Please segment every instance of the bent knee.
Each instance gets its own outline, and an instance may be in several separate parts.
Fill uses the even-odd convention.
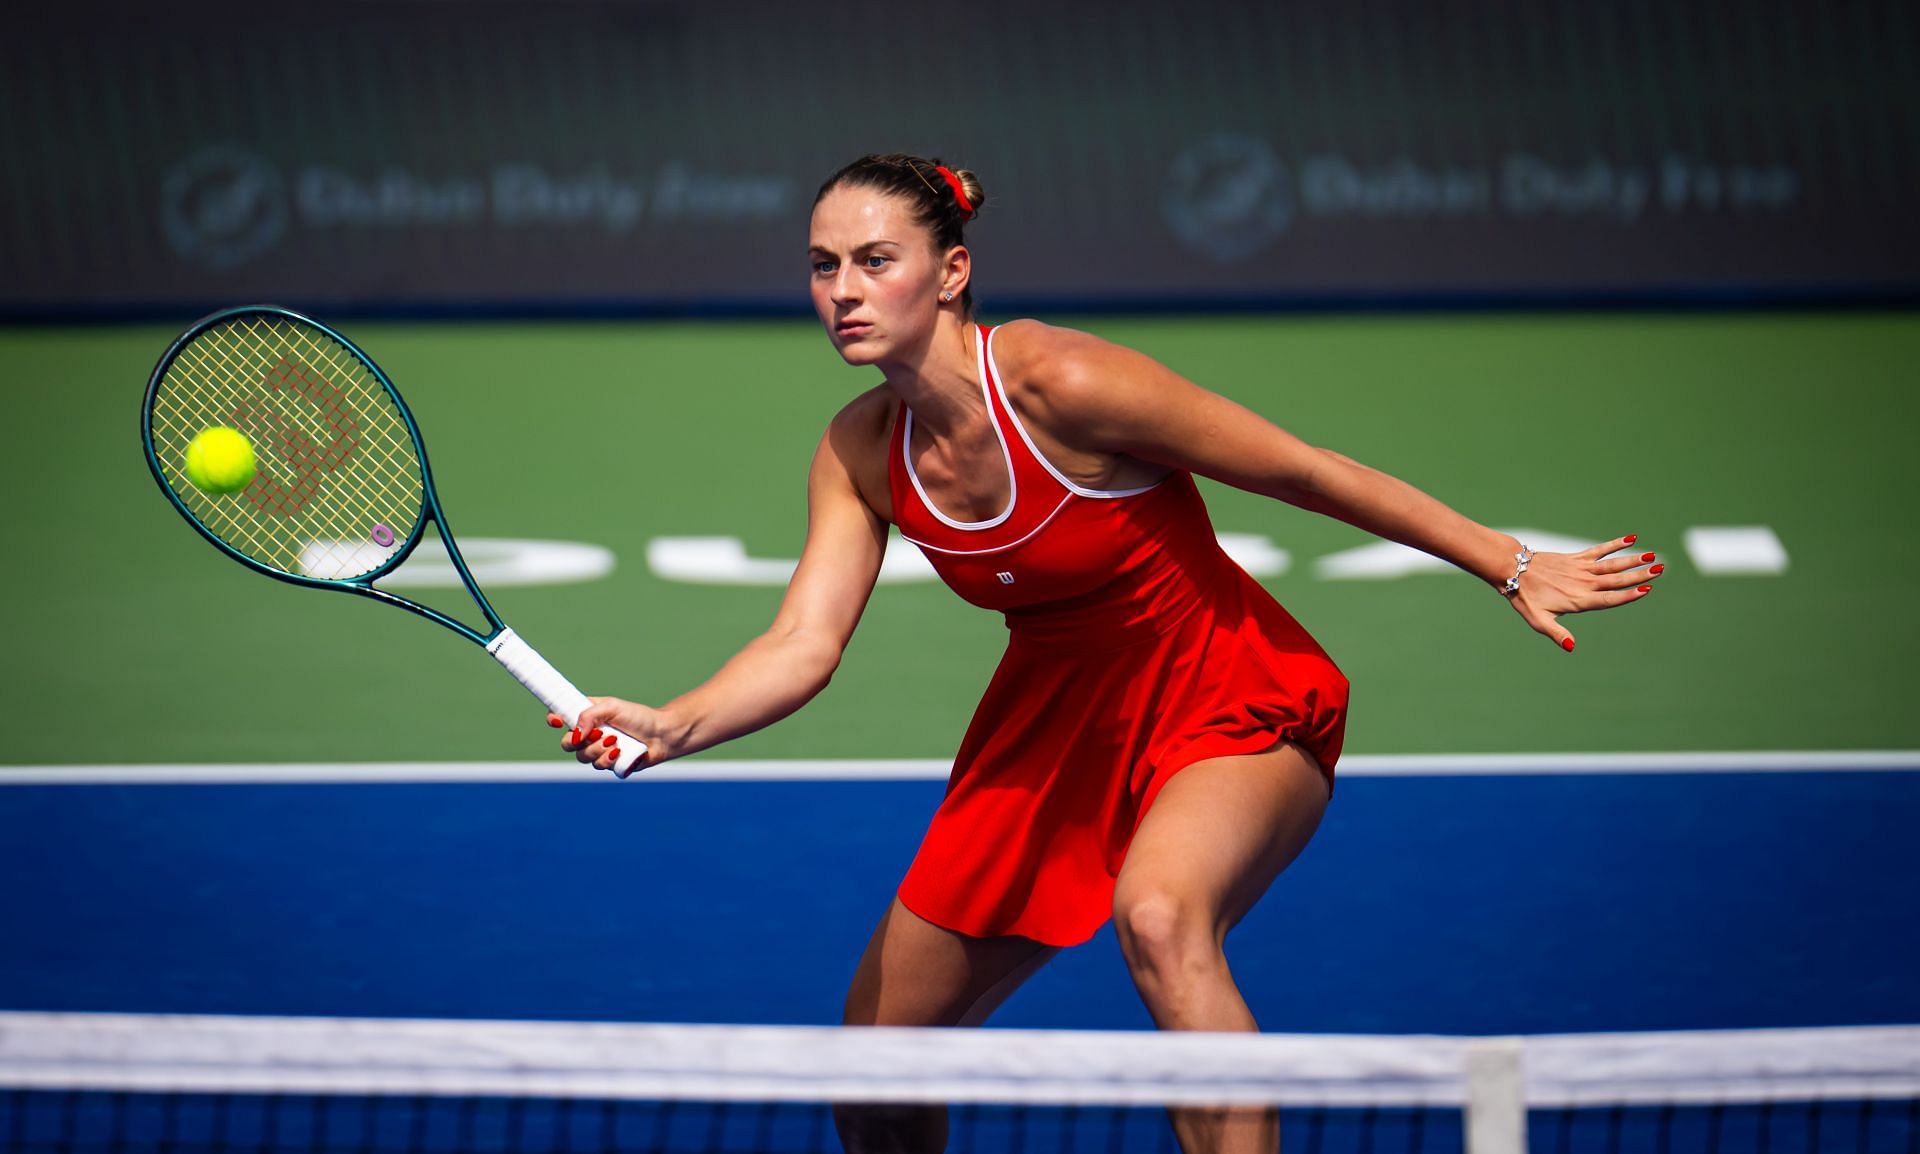
[[[1170,971],[1214,964],[1221,955],[1223,939],[1215,912],[1207,904],[1163,887],[1133,886],[1115,892],[1114,925],[1124,955],[1132,968]]]

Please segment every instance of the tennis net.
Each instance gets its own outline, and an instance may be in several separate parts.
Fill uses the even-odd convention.
[[[387,1151],[632,1151],[789,1152],[837,1150],[828,1103],[951,1103],[953,1151],[1173,1151],[1166,1106],[1278,1105],[1288,1154],[1522,1154],[1839,1151],[1861,1154],[1920,1154],[1920,1027],[1469,1038],[640,1025],[636,1024],[0,1013],[0,1144],[16,1152]]]

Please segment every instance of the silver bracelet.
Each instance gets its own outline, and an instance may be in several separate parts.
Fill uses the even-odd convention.
[[[1533,554],[1522,543],[1520,552],[1513,555],[1517,565],[1515,575],[1506,580],[1500,591],[1502,595],[1511,598],[1519,592],[1519,577],[1526,572],[1529,564],[1533,558]]]

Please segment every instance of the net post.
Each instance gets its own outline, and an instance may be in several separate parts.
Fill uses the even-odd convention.
[[[1527,1154],[1527,1123],[1523,1039],[1516,1037],[1473,1038],[1466,1046],[1465,1058],[1467,1091],[1464,1115],[1466,1154]]]

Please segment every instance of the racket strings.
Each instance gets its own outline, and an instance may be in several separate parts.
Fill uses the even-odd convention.
[[[424,484],[418,451],[397,402],[365,361],[323,331],[285,318],[254,315],[235,318],[202,331],[179,350],[156,391],[149,418],[155,453],[171,490],[211,534],[256,562],[289,574],[348,580],[379,568],[410,536],[424,505]],[[199,490],[184,476],[183,457],[187,443],[205,427],[236,426],[253,441],[259,472],[250,487],[238,494],[214,497]]]
[[[300,351],[324,362],[335,379],[353,381],[365,401],[372,401],[375,418],[370,439],[359,435],[359,422],[337,393],[318,405],[335,436],[326,453],[334,472],[357,448],[373,451],[365,461],[373,466],[374,488],[409,513],[386,524],[393,541],[373,541],[375,548],[389,554],[393,545],[405,538],[418,513],[422,481],[417,452],[396,404],[360,359],[327,338],[296,324],[282,321],[271,326],[275,336],[282,331],[297,337]],[[327,566],[316,566],[314,559],[303,553],[310,576],[349,577],[367,571],[385,559],[381,554],[371,566],[357,559],[366,550],[353,539],[356,528],[365,542],[368,530],[332,516],[323,527],[334,542],[326,549]],[[310,391],[327,389],[327,382],[309,379],[302,360],[282,361],[268,370],[269,377],[279,375],[283,382],[297,376]],[[322,511],[328,513],[359,507],[366,492],[342,495],[346,499]],[[338,456],[343,442],[338,422],[351,420],[354,436],[347,456]],[[271,339],[260,331],[270,327],[257,319],[246,327],[255,340]],[[309,483],[317,477],[320,461],[302,460]],[[270,344],[258,348],[266,356],[273,351]]]
[[[290,357],[275,358],[276,349],[258,322],[245,326],[245,342],[238,324],[226,334],[231,340],[199,340],[181,355],[189,370],[221,381],[226,416],[213,418],[216,422],[242,425],[256,440],[263,473],[245,495],[246,506],[229,501],[208,502],[217,512],[229,514],[224,525],[208,525],[230,542],[263,562],[288,571],[309,571],[322,567],[334,570],[316,576],[353,576],[336,546],[325,546],[321,534],[344,539],[347,522],[336,514],[338,502],[314,502],[324,478],[311,450],[311,433],[300,427],[289,428],[276,394],[294,362]],[[203,412],[182,430],[188,436],[208,422]],[[351,380],[334,359],[335,376]],[[369,557],[358,569],[372,568],[379,560]],[[289,517],[304,513],[298,526],[287,524]],[[340,497],[364,499],[365,494],[341,493]],[[295,480],[287,480],[289,466]]]

